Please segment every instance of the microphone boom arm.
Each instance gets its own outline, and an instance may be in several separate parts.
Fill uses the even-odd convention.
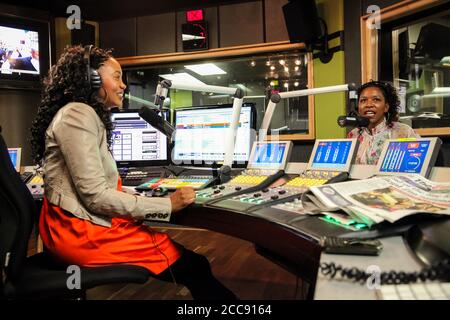
[[[259,130],[258,141],[264,141],[267,135],[267,132],[273,116],[275,109],[276,105],[284,98],[292,98],[296,97],[313,95],[317,94],[337,92],[348,91],[354,91],[355,85],[353,84],[346,84],[342,85],[339,85],[307,89],[285,92],[274,94],[271,97],[266,110],[261,126]]]

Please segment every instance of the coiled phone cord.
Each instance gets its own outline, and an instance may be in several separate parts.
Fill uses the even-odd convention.
[[[420,272],[409,272],[397,271],[381,272],[380,279],[381,285],[388,284],[406,284],[418,282],[419,280],[423,282],[427,280],[438,280],[450,278],[450,259],[444,259],[431,266],[423,268]],[[364,284],[369,277],[373,276],[373,273],[368,273],[364,270],[358,269],[354,267],[350,268],[345,268],[332,262],[330,263],[322,263],[320,266],[320,270],[322,274],[332,279],[339,277],[343,279],[347,279]]]

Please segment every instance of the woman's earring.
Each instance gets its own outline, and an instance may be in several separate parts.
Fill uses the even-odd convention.
[[[385,117],[387,122],[389,123],[390,122],[391,114],[389,113],[385,113]]]

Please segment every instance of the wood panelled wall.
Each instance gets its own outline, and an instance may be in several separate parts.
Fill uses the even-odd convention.
[[[281,7],[289,1],[285,0],[259,0],[250,2],[222,5],[204,9],[205,15],[205,20],[208,24],[209,36],[209,48],[218,48],[278,41],[289,40],[285,25]],[[115,57],[124,57],[178,52],[182,52],[181,35],[181,24],[186,22],[184,11],[167,13],[156,15],[137,17],[120,20],[100,22],[100,46],[105,47],[111,47],[115,49]]]

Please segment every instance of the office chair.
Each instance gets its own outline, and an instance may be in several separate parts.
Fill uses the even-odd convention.
[[[150,274],[148,270],[142,267],[130,265],[115,265],[91,268],[80,268],[80,289],[69,289],[67,283],[72,273],[67,271],[67,267],[56,263],[44,252],[36,254],[30,257],[26,257],[30,235],[34,224],[35,206],[34,200],[31,194],[12,165],[0,128],[0,266],[2,273],[0,284],[0,299],[59,298],[85,298],[86,290],[103,284],[132,282],[141,284],[146,282]]]

